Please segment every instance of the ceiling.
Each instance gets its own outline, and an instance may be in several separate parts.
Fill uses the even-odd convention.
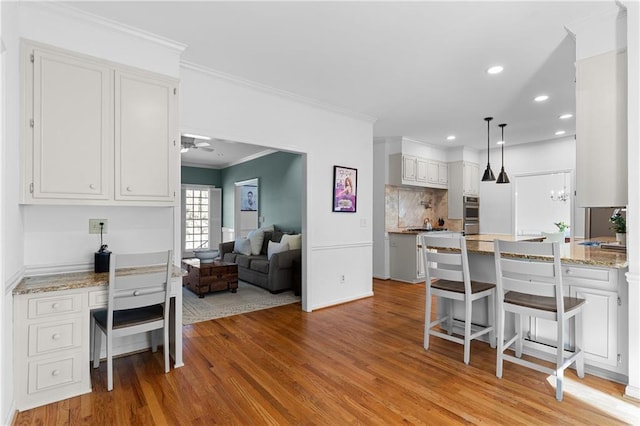
[[[491,147],[500,139],[498,124],[505,123],[505,145],[549,140],[575,135],[575,118],[559,120],[560,114],[575,113],[575,43],[564,26],[615,7],[615,1],[605,1],[509,1],[347,2],[273,2],[153,1],[131,2],[65,2],[74,7],[186,44],[183,60],[370,117],[374,123],[374,136],[400,136],[442,147],[462,145],[483,150],[487,145],[487,129],[484,117],[491,116]],[[221,167],[241,160],[232,152],[243,144],[234,144],[206,154],[202,151],[183,154],[183,161],[206,162]],[[505,68],[501,74],[489,75],[485,70],[497,63]],[[550,96],[546,102],[533,102],[534,97],[541,94]],[[254,156],[267,148],[251,147]],[[554,135],[557,130],[565,130],[564,136]],[[446,141],[448,135],[455,135],[456,140]]]

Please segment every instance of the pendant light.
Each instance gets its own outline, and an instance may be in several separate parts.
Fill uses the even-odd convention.
[[[500,129],[501,127],[502,133],[501,143],[502,157],[502,167],[496,182],[498,184],[503,184],[510,183],[509,179],[505,171],[504,166],[504,146],[505,142],[504,137],[504,128],[507,124],[502,123],[504,124],[499,124]]]
[[[491,169],[489,159],[489,142],[490,144],[489,137],[489,129],[490,121],[493,120],[493,117],[487,117],[483,119],[488,122],[487,123],[487,167],[483,175],[482,180],[483,181],[495,181],[496,179],[494,174],[492,170]]]

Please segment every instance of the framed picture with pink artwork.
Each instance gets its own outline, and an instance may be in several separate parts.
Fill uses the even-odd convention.
[[[333,181],[333,212],[342,212],[355,213],[357,208],[357,170],[358,169],[340,166],[334,166]]]

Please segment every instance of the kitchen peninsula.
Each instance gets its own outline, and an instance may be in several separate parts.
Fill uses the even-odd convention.
[[[615,250],[602,249],[597,245],[585,245],[582,240],[568,243],[561,243],[562,278],[566,294],[588,300],[583,312],[585,364],[586,372],[626,384],[628,374],[628,286],[625,275],[628,270],[628,263],[626,253]],[[471,279],[479,281],[496,283],[493,239],[512,239],[525,240],[525,237],[506,235],[481,235],[467,236],[467,246]],[[553,352],[548,348],[555,339],[556,328],[555,323],[531,317],[523,326],[529,335],[524,348],[524,353],[553,361]],[[487,324],[487,303],[474,303],[472,323]],[[454,318],[464,319],[464,309],[462,305],[454,305]],[[513,317],[507,317],[506,335],[513,335]],[[608,241],[612,238],[598,238],[599,243]],[[568,342],[573,347],[573,341]]]

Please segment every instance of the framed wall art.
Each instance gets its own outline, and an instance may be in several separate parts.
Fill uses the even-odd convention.
[[[347,212],[352,213],[356,212],[357,206],[357,170],[358,169],[340,166],[334,166],[333,181],[333,212]]]

